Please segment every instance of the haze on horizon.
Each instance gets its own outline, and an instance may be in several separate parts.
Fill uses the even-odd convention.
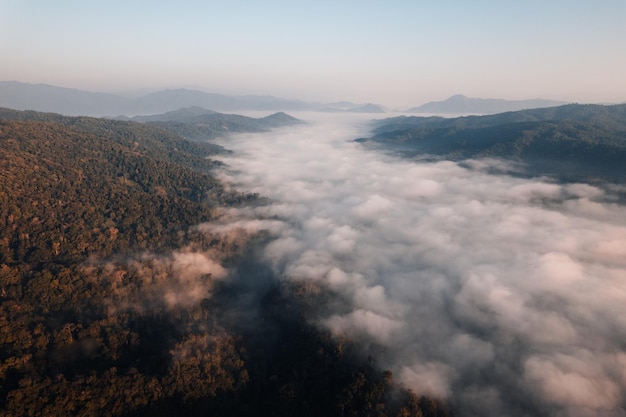
[[[360,1],[338,2],[322,1],[302,3],[283,1],[254,2],[146,1],[122,2],[118,0],[101,3],[77,1],[51,2],[40,0],[0,0],[0,54],[6,58],[0,68],[0,80],[40,83],[104,92],[190,87],[223,94],[263,94],[314,101],[346,100],[379,103],[392,107],[408,107],[460,93],[473,97],[516,99],[542,98],[582,102],[624,102],[626,98],[626,54],[626,2],[619,0],[591,1],[461,2]]]

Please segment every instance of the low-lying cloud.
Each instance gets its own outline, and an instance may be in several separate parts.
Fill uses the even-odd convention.
[[[221,144],[235,152],[222,158],[229,165],[221,177],[241,189],[267,196],[274,202],[264,206],[229,212],[223,232],[234,226],[248,231],[266,229],[276,237],[265,249],[264,256],[281,278],[293,280],[316,280],[353,301],[350,311],[326,311],[319,323],[337,334],[370,341],[385,348],[380,364],[393,370],[396,380],[419,393],[447,398],[460,416],[623,416],[626,393],[626,207],[613,203],[604,190],[585,184],[560,185],[540,179],[525,179],[489,174],[506,166],[502,161],[470,161],[466,163],[408,161],[368,150],[351,140],[366,134],[363,121],[336,115],[305,125],[264,134],[236,136]]]
[[[86,270],[100,269],[102,278],[109,282],[110,297],[106,301],[107,310],[111,314],[120,311],[129,310],[149,314],[158,311],[197,306],[204,300],[210,297],[215,281],[227,278],[228,272],[217,260],[212,258],[211,253],[195,252],[180,250],[165,256],[146,252],[129,258],[122,258],[85,265]]]

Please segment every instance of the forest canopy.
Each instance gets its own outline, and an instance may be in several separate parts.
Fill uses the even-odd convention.
[[[278,283],[254,258],[254,248],[266,237],[244,233],[215,236],[195,226],[215,220],[222,208],[259,202],[259,197],[227,189],[210,173],[215,163],[208,159],[215,148],[184,139],[150,124],[7,110],[0,112],[0,415],[240,415],[442,416],[448,413],[442,403],[397,389],[390,372],[377,369],[374,359],[362,358],[350,340],[336,340],[307,321],[312,307],[336,296],[320,287]],[[248,305],[257,321],[253,327],[235,300],[244,295],[257,301]],[[255,281],[263,279],[266,284],[260,289]]]

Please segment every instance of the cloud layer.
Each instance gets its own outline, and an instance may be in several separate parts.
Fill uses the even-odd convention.
[[[419,393],[445,397],[462,416],[529,416],[533,415],[578,416],[623,416],[626,390],[626,208],[613,202],[604,190],[584,184],[562,185],[487,173],[502,166],[502,161],[478,161],[461,165],[450,162],[427,163],[403,160],[367,150],[351,140],[366,134],[364,121],[342,115],[308,115],[311,124],[265,134],[236,136],[221,144],[236,152],[223,158],[230,168],[222,172],[223,179],[242,189],[270,197],[274,203],[255,208],[229,212],[230,223],[221,228],[267,229],[276,237],[264,250],[266,260],[283,279],[319,281],[353,301],[350,312],[326,311],[320,323],[338,335],[345,334],[384,347],[381,365],[390,368],[400,382]]]

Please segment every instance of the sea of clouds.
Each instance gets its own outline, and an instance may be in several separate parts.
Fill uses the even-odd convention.
[[[613,201],[607,191],[585,184],[556,184],[543,179],[526,179],[491,173],[504,167],[503,161],[425,162],[403,159],[368,149],[352,140],[369,134],[364,116],[303,114],[306,125],[276,130],[270,133],[237,135],[219,143],[235,153],[220,157],[227,165],[220,178],[241,190],[255,192],[272,200],[269,204],[253,208],[233,209],[224,215],[229,221],[211,229],[215,233],[233,228],[268,231],[275,237],[264,249],[263,256],[282,280],[315,280],[352,301],[349,310],[323,312],[318,324],[338,335],[348,335],[366,346],[377,346],[380,366],[393,370],[395,380],[418,393],[446,398],[459,416],[624,416],[626,399],[626,207]]]

